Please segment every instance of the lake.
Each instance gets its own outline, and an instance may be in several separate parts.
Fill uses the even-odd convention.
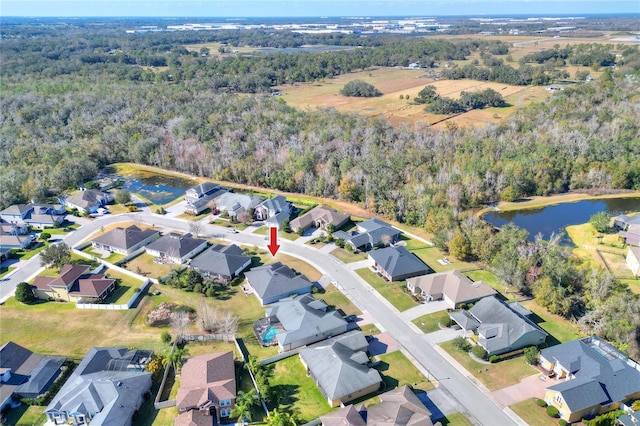
[[[483,219],[495,226],[500,227],[510,222],[529,231],[529,239],[533,240],[539,232],[546,239],[553,233],[564,232],[567,226],[586,223],[593,214],[603,211],[612,216],[635,211],[640,211],[640,198],[614,198],[612,199],[586,200],[574,202],[570,202],[547,206],[542,208],[501,212],[499,211],[490,212],[484,215]],[[570,239],[565,236],[564,243],[571,244]]]
[[[121,179],[125,181],[121,188],[140,195],[155,204],[166,204],[181,196],[184,196],[186,190],[196,185],[195,181],[190,179],[174,176],[156,173],[142,170],[138,170],[124,175],[108,175],[113,179]]]

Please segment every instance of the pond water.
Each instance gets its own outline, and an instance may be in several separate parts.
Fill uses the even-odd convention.
[[[166,204],[183,195],[187,189],[196,185],[195,181],[188,179],[175,176],[160,174],[142,170],[129,173],[126,175],[111,175],[110,178],[121,179],[125,181],[121,188],[140,195],[155,204]]]
[[[613,199],[587,200],[575,202],[562,203],[537,209],[533,209],[503,212],[496,211],[485,214],[483,219],[495,226],[500,227],[511,222],[529,232],[529,239],[533,240],[538,233],[542,234],[543,238],[548,238],[553,233],[564,232],[567,226],[586,223],[593,214],[604,211],[611,216],[640,210],[640,198],[615,198]],[[570,239],[565,236],[564,243],[571,244]]]

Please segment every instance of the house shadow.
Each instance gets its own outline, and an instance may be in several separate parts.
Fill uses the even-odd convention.
[[[373,367],[380,372],[388,371],[390,366],[387,362],[383,361],[378,361],[378,363]]]
[[[388,345],[380,341],[378,338],[374,337],[372,341],[369,344],[369,345],[368,349],[371,356],[375,356],[387,353]]]
[[[300,386],[295,384],[280,384],[271,387],[275,395],[277,395],[277,403],[278,407],[287,409],[292,407],[299,399],[297,395],[298,395]]]
[[[434,422],[445,417],[444,413],[443,413],[429,397],[427,393],[428,392],[420,391],[415,394],[423,404],[431,413],[430,419]]]
[[[530,320],[539,327],[542,328],[540,324],[545,323],[545,320],[540,317],[535,313],[532,312],[528,317],[529,321]],[[553,346],[561,344],[561,342],[555,337],[551,334],[547,332],[549,334],[548,335],[545,342],[547,346]]]

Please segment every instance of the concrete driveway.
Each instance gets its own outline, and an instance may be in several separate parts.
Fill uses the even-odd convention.
[[[500,407],[504,408],[511,405],[529,398],[543,398],[546,387],[551,385],[554,383],[549,383],[549,380],[543,381],[541,373],[536,374],[524,378],[518,383],[490,393],[491,395]]]

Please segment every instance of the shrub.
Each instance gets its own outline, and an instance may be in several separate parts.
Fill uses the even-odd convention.
[[[477,357],[481,359],[485,359],[487,355],[487,351],[485,349],[478,345],[474,345],[471,350],[473,354]]]
[[[47,232],[41,232],[40,237],[39,235],[40,240],[45,241],[49,240],[51,238],[51,234]]]
[[[171,336],[169,332],[165,330],[166,331],[162,331],[161,336],[161,340],[163,343],[167,343],[167,344],[171,342]]]
[[[569,423],[563,419],[561,419],[558,421],[558,425],[561,426],[565,426],[569,425]]]
[[[19,302],[27,304],[32,303],[35,299],[35,295],[33,289],[31,285],[25,282],[20,282],[17,286],[15,290],[15,299]]]
[[[547,403],[542,399],[538,399],[537,398],[536,403],[539,407],[547,407]]]
[[[127,207],[127,211],[130,212],[134,212],[138,211],[138,207],[135,205],[131,205]]]
[[[499,361],[499,356],[495,355],[491,355],[488,360],[489,360],[490,363],[495,363]]]
[[[460,336],[458,336],[453,339],[453,344],[455,348],[456,349],[463,352],[467,352],[470,350],[471,346],[469,342],[464,338]]]
[[[555,418],[559,416],[559,412],[557,408],[553,406],[548,406],[546,409],[546,411],[547,415],[553,418]]]
[[[525,361],[530,365],[535,365],[538,363],[539,353],[538,349],[533,346],[531,346],[524,349],[524,353]]]
[[[452,321],[450,317],[447,316],[447,317],[440,320],[440,325],[444,327],[448,327],[451,326]]]
[[[340,95],[341,94],[345,96],[356,97],[375,97],[380,96],[383,94],[372,85],[361,80],[352,80],[346,84],[340,91]]]

